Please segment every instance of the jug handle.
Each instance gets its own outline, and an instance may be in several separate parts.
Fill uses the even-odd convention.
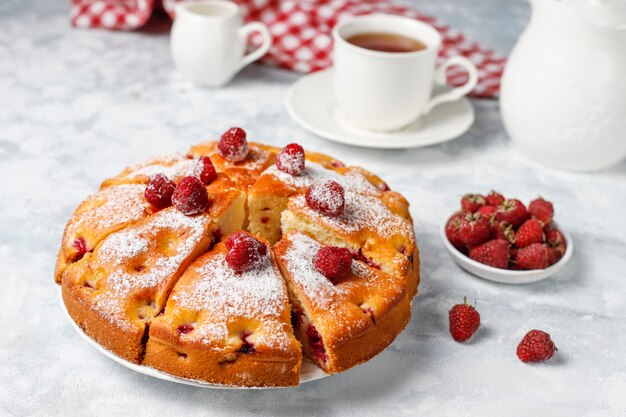
[[[256,49],[245,55],[239,65],[237,70],[239,70],[264,56],[272,45],[272,37],[267,26],[263,23],[259,22],[251,22],[239,29],[239,33],[244,42],[246,42],[250,34],[257,31],[263,39],[261,45]]]

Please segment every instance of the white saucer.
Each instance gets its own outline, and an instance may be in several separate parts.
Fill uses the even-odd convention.
[[[99,352],[125,367],[139,373],[156,378],[168,381],[202,388],[223,389],[260,389],[283,388],[281,387],[240,387],[206,383],[206,382],[176,377],[147,366],[133,363],[121,357],[105,348],[85,334],[79,326],[74,321],[69,314],[62,299],[61,288],[59,286],[59,294],[61,307],[72,326],[80,336]],[[300,384],[324,378],[330,376],[321,369],[303,357],[300,376]]]
[[[470,128],[474,120],[474,109],[468,100],[464,98],[455,102],[441,104],[433,109],[429,114],[416,122],[400,130],[391,132],[374,132],[349,125],[340,114],[335,103],[332,85],[332,69],[327,69],[303,77],[289,89],[286,99],[286,105],[289,115],[302,127],[324,138],[346,144],[374,148],[404,148],[419,147],[436,144],[457,138]],[[433,87],[435,92],[449,88],[437,84]]]

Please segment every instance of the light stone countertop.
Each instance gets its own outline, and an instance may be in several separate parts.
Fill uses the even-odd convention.
[[[503,129],[496,101],[474,101],[477,119],[470,131],[456,141],[421,149],[390,151],[360,149],[328,142],[301,129],[287,115],[283,102],[286,90],[300,75],[256,65],[246,69],[225,89],[195,88],[175,74],[169,56],[168,35],[157,21],[148,31],[129,33],[71,30],[68,22],[66,1],[5,0],[0,3],[0,254],[2,265],[0,297],[0,416],[295,416],[299,415],[350,416],[626,416],[626,162],[606,172],[591,174],[565,173],[541,166],[513,151]],[[246,128],[251,139],[279,145],[297,141],[309,149],[327,153],[376,172],[410,201],[423,261],[422,282],[410,325],[386,351],[367,363],[350,371],[292,389],[259,391],[207,390],[174,384],[137,374],[107,359],[80,339],[62,314],[52,273],[63,227],[75,207],[107,177],[146,157],[185,149],[192,143],[215,136],[234,124]],[[559,274],[543,282],[521,286],[499,285],[470,276],[451,262],[439,238],[439,224],[456,206],[462,192],[487,192],[493,188],[526,201],[540,194],[554,201],[559,223],[572,234],[576,248],[573,260]],[[421,11],[432,14],[504,54],[509,51],[528,19],[528,4],[512,0],[440,1],[417,1]],[[484,323],[470,343],[458,344],[447,333],[447,310],[465,296],[476,301]],[[515,347],[525,332],[535,327],[549,331],[560,350],[550,363],[525,365],[515,357]]]

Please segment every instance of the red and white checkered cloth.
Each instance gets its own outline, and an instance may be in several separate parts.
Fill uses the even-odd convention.
[[[332,38],[331,29],[343,16],[376,13],[396,14],[412,17],[435,27],[443,36],[443,44],[440,56],[441,60],[451,56],[462,55],[475,62],[479,73],[479,82],[472,95],[476,97],[493,98],[498,95],[501,76],[505,62],[504,58],[474,42],[467,40],[464,35],[429,16],[424,15],[407,6],[395,4],[387,0],[235,0],[241,6],[245,21],[261,21],[267,24],[273,36],[273,45],[262,61],[281,67],[306,73],[326,68],[331,65]],[[71,0],[71,21],[74,26],[126,30],[136,29],[145,25],[155,8],[161,7],[173,18],[175,0],[142,0]],[[467,76],[462,69],[454,67],[448,71],[448,82],[453,85],[460,85],[466,82]]]

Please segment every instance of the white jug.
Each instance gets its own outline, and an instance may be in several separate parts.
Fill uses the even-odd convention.
[[[531,0],[533,10],[531,20],[511,54],[502,78],[500,104],[504,125],[515,146],[530,157],[557,168],[586,171],[603,169],[620,162],[626,157],[626,0]]]

